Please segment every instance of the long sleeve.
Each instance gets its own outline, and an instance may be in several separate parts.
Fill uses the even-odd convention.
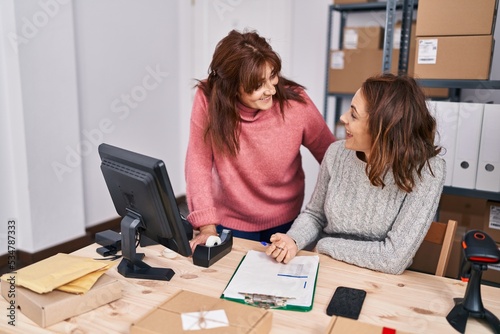
[[[187,183],[187,191],[188,203],[191,213],[188,218],[192,225],[196,227],[211,224],[218,224],[215,205],[212,195],[212,178],[213,154],[211,142],[205,140],[205,129],[208,122],[207,101],[201,90],[197,90],[193,104],[190,122],[190,128],[189,141],[186,158],[185,168],[185,172]]]
[[[445,172],[445,161],[437,156],[429,160],[434,177],[426,166],[423,171],[422,175],[411,193],[405,193],[398,189],[390,172],[383,181],[387,184],[384,188],[371,186],[364,170],[366,165],[355,156],[355,152],[343,149],[343,141],[335,143],[325,156],[315,192],[305,211],[298,218],[288,233],[296,240],[299,247],[303,247],[317,237],[321,237],[317,244],[318,251],[327,254],[336,259],[371,269],[392,274],[400,274],[410,265],[414,256],[427,232],[436,212],[444,182]]]

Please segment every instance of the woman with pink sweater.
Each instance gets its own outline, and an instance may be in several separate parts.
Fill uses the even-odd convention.
[[[187,185],[188,219],[195,229],[200,230],[191,241],[192,250],[199,244],[204,244],[210,235],[217,236],[223,228],[230,229],[235,237],[269,242],[270,235],[277,232],[285,233],[299,213],[304,199],[305,178],[300,151],[301,145],[305,146],[320,164],[327,149],[334,140],[334,136],[302,86],[281,76],[281,60],[264,38],[253,32],[241,33],[233,30],[217,44],[211,63],[207,80],[199,81],[192,109],[189,140],[185,168]]]

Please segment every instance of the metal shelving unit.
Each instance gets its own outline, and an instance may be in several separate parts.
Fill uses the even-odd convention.
[[[420,79],[419,82],[426,87],[440,88],[447,87],[445,88],[466,89],[491,89],[496,90],[500,89],[500,80],[462,80],[430,79]]]
[[[385,2],[362,3],[341,5],[330,5],[329,8],[327,42],[327,56],[325,90],[325,96],[323,114],[326,121],[328,114],[328,107],[330,98],[335,98],[335,107],[334,126],[339,120],[338,112],[342,107],[342,102],[344,98],[351,98],[352,94],[329,92],[328,86],[329,78],[331,41],[332,38],[333,12],[340,12],[340,23],[339,46],[341,48],[343,41],[343,34],[348,14],[359,12],[380,11],[386,11],[386,20],[382,70],[384,72],[390,70],[392,59],[393,38],[395,15],[396,10],[402,10],[402,24],[400,53],[398,65],[398,73],[407,73],[407,67],[408,63],[411,31],[411,25],[413,18],[413,11],[418,8],[418,0],[404,0],[402,1],[392,0]],[[432,79],[420,79],[419,82],[422,86],[432,88],[450,88],[450,101],[459,101],[461,89],[500,90],[500,80],[454,80]],[[489,200],[500,201],[500,193],[469,189],[451,187],[445,186],[443,192],[445,194],[455,195],[485,199]]]
[[[443,194],[453,195],[457,195],[466,197],[470,197],[489,200],[496,201],[500,201],[500,192],[491,192],[479,190],[472,189],[458,188],[449,186],[445,186],[443,190]]]

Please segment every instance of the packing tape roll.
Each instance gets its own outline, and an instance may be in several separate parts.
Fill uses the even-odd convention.
[[[210,247],[218,245],[220,245],[222,242],[220,238],[221,237],[215,236],[209,236],[205,244],[205,246]]]

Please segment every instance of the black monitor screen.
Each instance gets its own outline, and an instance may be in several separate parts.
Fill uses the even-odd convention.
[[[99,149],[99,154],[101,158],[101,169],[116,210],[122,218],[121,226],[122,240],[122,254],[124,258],[121,265],[123,270],[127,270],[126,275],[130,277],[160,279],[149,271],[157,268],[149,268],[142,260],[142,254],[136,254],[135,249],[138,241],[145,237],[170,249],[184,256],[191,256],[191,250],[188,238],[190,224],[181,217],[170,182],[165,164],[162,160],[150,157],[106,144],[100,144]],[[139,277],[142,271],[148,271],[143,275],[147,277]]]

